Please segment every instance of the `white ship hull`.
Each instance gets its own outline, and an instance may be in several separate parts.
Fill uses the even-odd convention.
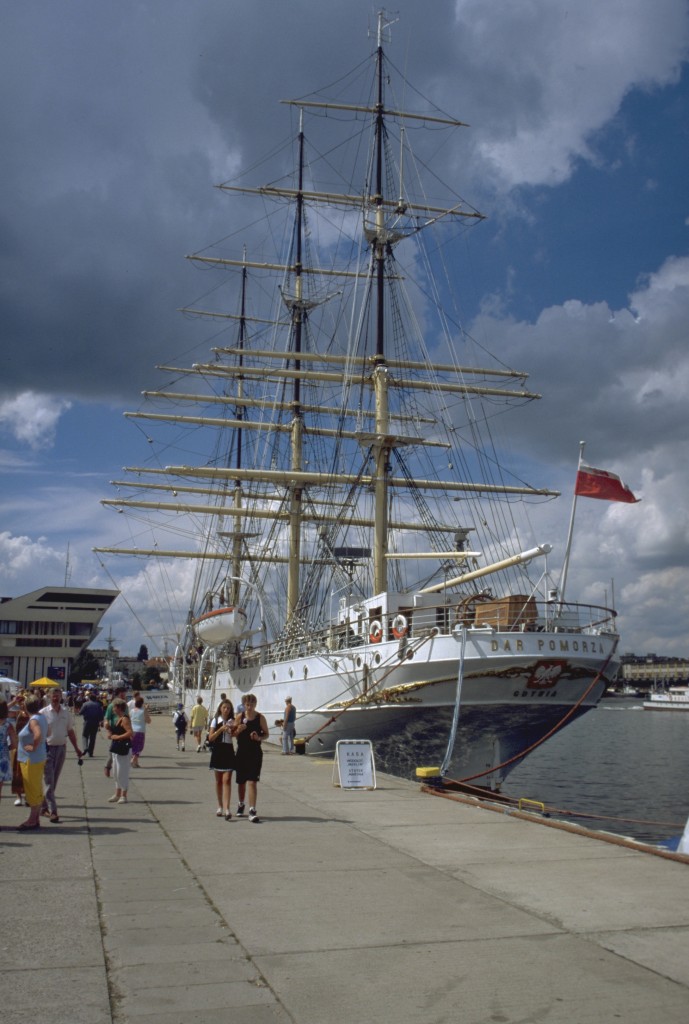
[[[285,696],[291,696],[298,713],[298,736],[307,740],[307,752],[330,752],[340,738],[369,738],[382,747],[428,734],[427,755],[442,759],[447,743],[449,722],[457,697],[461,637],[457,634],[432,636],[408,658],[409,646],[393,640],[330,653],[304,653],[301,658],[244,667],[218,668],[214,694],[226,693],[236,706],[249,691],[258,695],[258,706],[274,730],[274,721],[283,716]],[[455,750],[455,765],[461,765],[463,777],[483,773],[477,784],[498,787],[525,749],[549,732],[574,708],[577,715],[596,706],[615,667],[616,636],[562,633],[469,632],[467,636],[460,699],[460,723]]]

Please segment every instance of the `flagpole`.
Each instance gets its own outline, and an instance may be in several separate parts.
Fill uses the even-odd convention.
[[[576,506],[577,502],[576,479],[575,481],[574,491],[566,547],[559,587],[560,593],[559,597],[560,609],[564,602],[567,577],[573,534]],[[585,445],[586,441],[579,441],[579,453],[577,469],[577,475],[582,464]]]

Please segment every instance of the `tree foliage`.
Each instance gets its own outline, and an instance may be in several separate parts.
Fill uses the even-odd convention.
[[[81,684],[84,679],[92,680],[101,678],[102,672],[100,661],[96,658],[90,650],[86,649],[80,652],[73,665],[69,677],[69,683]]]

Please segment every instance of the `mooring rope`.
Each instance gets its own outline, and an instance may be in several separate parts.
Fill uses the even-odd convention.
[[[577,702],[571,706],[563,717],[542,737],[519,753],[501,763],[479,773],[456,780],[448,780],[460,783],[466,783],[493,773],[523,758],[541,745],[563,726],[582,704],[603,675],[613,655],[613,651],[611,651],[599,672]]]

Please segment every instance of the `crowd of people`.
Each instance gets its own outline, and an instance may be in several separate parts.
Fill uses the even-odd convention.
[[[115,785],[109,803],[127,804],[131,768],[139,768],[151,715],[144,697],[136,691],[128,702],[125,687],[117,688],[106,703],[100,693],[90,690],[72,694],[66,703],[61,688],[56,685],[46,693],[39,689],[20,692],[8,700],[0,700],[0,799],[4,785],[10,783],[15,805],[28,807],[28,817],[17,827],[21,832],[40,829],[42,816],[57,825],[60,821],[56,790],[66,759],[68,741],[82,766],[85,757],[93,758],[98,735],[103,732],[108,740],[108,755],[104,769],[106,777],[112,777]],[[217,806],[216,815],[230,822],[232,778],[234,772],[237,789],[236,818],[247,816],[250,822],[258,823],[257,798],[263,759],[262,742],[270,737],[266,718],[257,710],[257,697],[248,693],[236,710],[224,693],[212,717],[199,695],[188,719],[182,703],[172,713],[172,724],[178,751],[185,751],[187,729],[192,732],[197,754],[210,750],[210,763]],[[282,754],[294,753],[296,709],[288,696],[283,719],[275,723],[282,728]],[[74,724],[76,715],[81,719],[82,743],[78,742]]]

